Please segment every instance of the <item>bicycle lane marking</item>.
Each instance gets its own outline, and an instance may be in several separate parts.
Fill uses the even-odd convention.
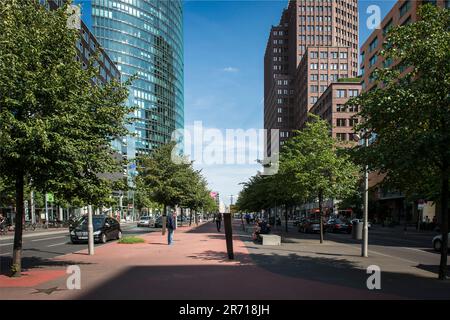
[[[0,244],[0,247],[4,246],[8,246],[14,244],[12,243],[7,243],[5,244]]]
[[[54,237],[46,238],[31,240],[32,242],[36,242],[49,240],[58,239],[65,238],[68,236],[61,236],[57,237]]]

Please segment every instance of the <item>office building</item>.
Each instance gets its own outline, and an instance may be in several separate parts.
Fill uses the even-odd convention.
[[[264,128],[268,130],[279,129],[280,145],[292,136],[292,131],[301,129],[308,113],[320,95],[320,90],[325,91],[329,84],[340,78],[352,78],[357,76],[358,62],[358,0],[341,1],[335,0],[291,0],[283,12],[278,25],[272,26],[266,48],[264,62]],[[266,147],[270,151],[270,134]]]

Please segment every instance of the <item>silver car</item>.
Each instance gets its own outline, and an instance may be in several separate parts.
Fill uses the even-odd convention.
[[[434,249],[435,250],[439,252],[441,251],[442,245],[442,234],[435,236],[432,241],[432,245]],[[449,232],[449,236],[450,238],[450,234]]]
[[[137,227],[154,227],[155,225],[155,220],[148,216],[142,216],[137,224]]]

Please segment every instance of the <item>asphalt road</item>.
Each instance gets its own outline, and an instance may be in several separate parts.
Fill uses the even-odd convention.
[[[435,251],[432,247],[432,238],[439,233],[430,231],[417,231],[410,227],[405,233],[402,227],[391,228],[375,225],[369,232],[369,255],[374,254],[397,259],[420,266],[429,271],[436,271],[440,260],[440,253]],[[360,246],[362,240],[353,240],[350,234],[342,233],[331,233],[327,232],[324,236],[325,240],[331,240],[336,242],[354,246]],[[306,234],[297,232],[297,228],[290,224],[290,234],[296,238],[314,239],[319,238],[319,234]],[[449,257],[449,265],[450,263],[450,255]]]
[[[38,233],[46,233],[40,235],[36,232],[32,233],[24,233],[22,255],[24,258],[47,259],[62,255],[79,251],[87,248],[87,244],[73,244],[70,242],[69,231],[65,230],[51,231],[53,230],[46,230]],[[9,260],[12,255],[13,243],[13,232],[10,232],[8,236],[0,236],[0,260]],[[144,234],[150,232],[160,231],[162,229],[155,228],[137,227],[135,223],[131,224],[121,224],[122,230],[124,236],[129,235],[135,235]],[[95,246],[100,246],[103,244],[95,244]]]

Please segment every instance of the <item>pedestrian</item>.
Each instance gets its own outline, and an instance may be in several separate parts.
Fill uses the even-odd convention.
[[[218,212],[215,217],[216,226],[219,233],[221,230],[221,228],[222,216],[220,212]]]
[[[176,228],[176,213],[174,210],[172,213],[168,215],[167,220],[168,239],[168,245],[171,245],[173,241],[173,235],[174,231]]]
[[[250,223],[250,215],[248,212],[245,216],[245,218],[248,226]]]

